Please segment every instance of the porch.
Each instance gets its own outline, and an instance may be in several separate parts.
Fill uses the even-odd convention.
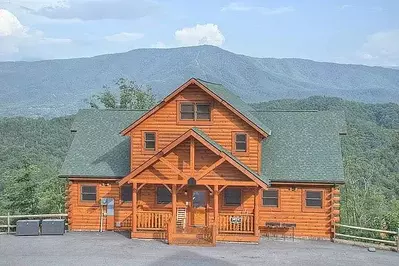
[[[262,188],[267,189],[267,182],[255,171],[248,167],[230,152],[211,139],[203,132],[196,128],[192,128],[148,159],[119,182],[120,186],[127,185],[132,187],[132,222],[131,237],[136,238],[162,238],[167,240],[170,244],[196,240],[200,242],[215,244],[216,240],[233,241],[245,241],[258,242],[260,233],[258,228],[259,210]]]
[[[258,242],[260,235],[258,221],[261,190],[258,186],[247,187],[220,185],[196,185],[192,186],[188,185],[145,184],[137,184],[133,183],[133,211],[131,235],[132,238],[154,238],[166,240],[170,244],[199,245],[210,246],[215,245],[217,241],[248,242]],[[145,196],[151,194],[156,197],[157,193],[153,191],[162,186],[171,193],[171,200],[170,204],[165,204],[163,207],[159,206],[146,206],[143,200],[153,202],[158,200],[155,198],[149,199]],[[242,203],[239,207],[225,206],[224,204],[223,193],[229,188],[240,189],[242,194]]]

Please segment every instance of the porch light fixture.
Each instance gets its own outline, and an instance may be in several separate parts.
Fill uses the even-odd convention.
[[[195,186],[196,184],[196,179],[192,177],[188,179],[188,185],[191,186]]]

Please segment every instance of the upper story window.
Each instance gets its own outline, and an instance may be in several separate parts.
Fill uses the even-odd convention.
[[[154,131],[144,131],[143,134],[143,151],[153,153],[151,152],[156,152],[157,146],[157,133]]]
[[[183,102],[181,103],[180,104],[180,120],[185,121],[211,121],[211,104],[209,103],[204,103],[200,102],[196,103],[192,102]]]
[[[233,152],[244,153],[246,153],[248,150],[248,137],[247,133],[239,132],[233,132]]]

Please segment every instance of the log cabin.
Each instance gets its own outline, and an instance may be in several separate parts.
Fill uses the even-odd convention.
[[[68,179],[66,206],[70,231],[129,230],[132,238],[164,238],[170,243],[192,243],[213,245],[218,241],[239,241],[258,242],[261,235],[277,234],[326,239],[332,237],[334,222],[339,221],[339,200],[340,186],[345,183],[340,138],[347,133],[343,112],[313,111],[282,111],[256,110],[222,85],[195,78],[191,78],[172,92],[150,110],[79,110],[71,128],[74,138],[60,172],[60,177]]]

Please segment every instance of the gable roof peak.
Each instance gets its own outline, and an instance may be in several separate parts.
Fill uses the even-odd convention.
[[[163,99],[163,100],[137,120],[133,122],[130,126],[121,131],[121,134],[125,135],[129,132],[139,124],[161,108],[168,102],[172,100],[175,96],[185,89],[190,85],[194,84],[207,93],[226,107],[231,111],[237,115],[261,134],[266,137],[271,134],[271,131],[265,126],[261,120],[251,113],[254,109],[233,93],[220,84],[205,81],[200,79],[195,78],[191,78],[175,90]]]

